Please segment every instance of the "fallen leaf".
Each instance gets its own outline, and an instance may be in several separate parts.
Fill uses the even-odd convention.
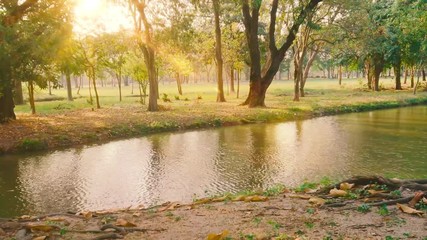
[[[228,196],[224,196],[222,197],[216,198],[211,201],[213,202],[222,202],[227,200],[228,198]]]
[[[123,219],[117,219],[116,223],[115,224],[116,226],[127,227],[136,227],[137,225],[133,223]]]
[[[268,198],[264,196],[254,195],[256,196],[251,196],[245,197],[244,201],[247,202],[263,202],[268,200]]]
[[[24,216],[21,216],[17,219],[22,219],[23,220],[27,219],[31,219],[31,216],[27,215],[22,215]]]
[[[309,199],[309,203],[310,203],[316,206],[321,206],[325,204],[326,202],[326,200],[318,197],[313,197]]]
[[[427,204],[427,198],[423,198],[422,201],[424,204]]]
[[[136,217],[140,217],[141,215],[141,213],[133,213],[133,215],[131,216]]]
[[[225,230],[223,232],[218,234],[212,233],[207,236],[206,240],[225,240],[229,234],[229,231]]]
[[[83,211],[85,212],[80,212],[76,214],[77,216],[81,215],[87,220],[91,219],[93,217],[93,213],[89,211]]]
[[[157,210],[160,212],[162,212],[168,210],[173,210],[179,207],[180,205],[181,207],[181,204],[177,202],[173,202],[168,205]]]
[[[41,236],[33,238],[33,240],[43,240],[47,239],[47,236]]]
[[[368,193],[372,195],[376,195],[377,194],[387,192],[382,190],[380,191],[379,191],[371,189],[372,190],[368,190]]]
[[[208,203],[212,201],[212,199],[208,198],[202,198],[204,199],[200,199],[194,202],[193,205],[197,205],[204,204]]]
[[[425,213],[422,211],[417,210],[402,204],[397,203],[398,210],[399,208],[402,212],[410,214],[416,214],[420,216]]]
[[[353,188],[354,186],[354,184],[352,184],[345,182],[346,183],[341,183],[340,186],[340,190],[349,190]]]
[[[238,195],[240,196],[236,196],[233,200],[232,198],[232,201],[244,201],[246,197],[247,196],[242,195]]]
[[[287,196],[290,198],[296,198],[301,199],[308,200],[313,197],[309,195],[300,195],[296,194],[292,194]]]
[[[57,229],[60,227],[49,225],[42,225],[39,224],[35,225],[30,225],[28,226],[32,232],[40,231],[45,232],[49,232],[55,229]]]
[[[333,189],[331,189],[329,193],[330,196],[337,197],[342,197],[347,196],[348,193],[347,192],[343,190],[339,190],[335,188]]]

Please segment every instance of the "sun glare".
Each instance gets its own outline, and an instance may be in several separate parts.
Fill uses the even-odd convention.
[[[79,35],[84,35],[97,34],[103,32],[114,32],[118,31],[122,28],[131,28],[132,22],[127,13],[125,8],[114,4],[105,0],[77,0],[74,10],[75,21],[74,22],[74,32]]]

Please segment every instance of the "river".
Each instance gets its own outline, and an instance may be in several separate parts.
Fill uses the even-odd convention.
[[[168,201],[190,201],[194,198],[212,195],[225,192],[236,192],[247,189],[265,188],[279,183],[294,187],[304,181],[318,181],[324,177],[335,179],[341,179],[355,175],[368,175],[377,174],[389,177],[410,178],[427,178],[427,106],[413,107],[331,116],[301,121],[272,124],[248,125],[205,130],[158,134],[145,137],[116,141],[100,145],[94,145],[42,153],[0,156],[0,217],[8,217],[26,214],[39,214],[69,211],[108,209],[142,205],[147,206]]]

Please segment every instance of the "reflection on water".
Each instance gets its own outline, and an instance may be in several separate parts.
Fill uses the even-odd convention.
[[[201,196],[224,192],[234,192],[246,189],[271,186],[276,183],[295,185],[305,180],[315,181],[325,176],[339,178],[363,174],[378,174],[406,178],[427,177],[427,106],[388,110],[321,118],[310,120],[277,124],[241,126],[210,130],[168,134],[159,134],[142,138],[113,142],[98,146],[93,146],[29,156],[3,156],[0,162],[0,216],[11,216],[26,213],[37,214],[70,210],[121,208],[131,206],[156,204],[167,200],[190,201],[195,196]]]

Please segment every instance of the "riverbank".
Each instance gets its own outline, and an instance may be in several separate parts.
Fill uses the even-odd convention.
[[[121,210],[89,211],[74,213],[53,214],[42,216],[22,216],[16,219],[0,219],[0,239],[12,240],[38,239],[190,239],[224,240],[229,239],[347,239],[414,239],[427,240],[427,225],[426,218],[427,204],[426,193],[416,189],[427,190],[427,180],[407,180],[386,179],[379,177],[359,177],[346,180],[340,183],[326,187],[313,183],[305,183],[292,190],[279,186],[263,191],[256,191],[199,199],[187,204],[174,202],[152,207],[139,206]]]
[[[161,111],[153,113],[145,111],[145,106],[129,103],[118,105],[109,105],[99,109],[86,108],[68,109],[66,102],[49,102],[50,110],[46,113],[31,115],[25,112],[18,112],[18,120],[0,126],[0,154],[62,148],[87,144],[96,144],[118,139],[143,136],[149,134],[161,132],[208,128],[244,124],[291,121],[311,118],[321,116],[399,107],[423,104],[427,104],[427,92],[421,92],[414,97],[410,90],[402,91],[387,90],[378,93],[355,89],[342,89],[334,90],[314,89],[309,91],[306,97],[299,102],[292,102],[292,96],[279,89],[274,90],[268,95],[266,100],[267,108],[249,109],[245,106],[238,106],[242,99],[231,99],[225,103],[217,103],[210,99],[196,99],[187,101],[177,100],[161,103]]]

